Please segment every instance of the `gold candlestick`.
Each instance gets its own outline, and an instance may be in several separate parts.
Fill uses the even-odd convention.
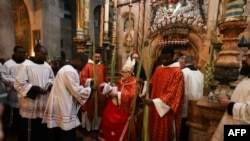
[[[83,9],[84,13],[84,32],[86,40],[90,39],[89,38],[89,14],[90,4],[90,0],[85,0],[84,3],[84,11]]]
[[[108,36],[109,24],[109,0],[106,0],[105,3],[105,8],[104,23],[104,40],[107,41],[108,40]]]
[[[102,4],[101,8],[100,17],[100,30],[99,39],[100,37],[99,43],[99,47],[103,47],[103,28],[104,22],[103,21],[104,11],[104,7]]]
[[[76,24],[76,37],[73,38],[75,39],[73,39],[76,44],[77,48],[77,52],[80,53],[85,53],[86,51],[85,44],[87,40],[86,40],[84,32],[84,19],[83,21],[85,15],[83,14],[84,6],[84,1],[82,0],[76,0],[76,16],[77,14],[76,21],[77,19]]]
[[[84,37],[83,26],[84,24],[83,17],[84,19],[83,14],[83,0],[77,0],[76,3],[76,16],[77,14],[76,21],[77,19],[76,25],[77,29],[76,30],[76,37],[79,39],[83,39]]]

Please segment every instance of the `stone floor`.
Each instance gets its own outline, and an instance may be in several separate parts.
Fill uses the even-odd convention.
[[[78,129],[77,127],[76,138],[77,138],[76,141],[98,141],[98,133],[97,131],[93,131],[89,132],[84,129],[80,127]],[[17,132],[13,132],[7,131],[5,129],[5,137],[3,141],[18,141],[18,136]],[[180,141],[186,141],[188,140],[183,140],[183,139]]]
[[[78,128],[76,134],[77,140],[75,141],[97,141],[97,132],[88,132],[81,128]],[[5,130],[5,136],[3,141],[18,141],[18,136],[17,132],[10,132],[12,131]]]

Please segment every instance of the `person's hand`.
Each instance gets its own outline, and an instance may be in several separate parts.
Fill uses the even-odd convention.
[[[227,107],[230,102],[231,102],[227,97],[221,96],[217,96],[217,100],[219,104],[225,107]]]
[[[112,90],[109,94],[109,96],[114,97],[115,97],[119,94],[117,93],[119,92],[115,91]]]
[[[149,106],[152,105],[153,105],[153,100],[151,99],[144,99],[143,102],[144,104]]]
[[[95,84],[91,85],[91,89],[92,91],[96,91],[98,87],[98,85],[93,85]]]
[[[139,116],[143,113],[143,109],[138,108],[140,109],[136,112],[135,116]]]
[[[53,85],[50,83],[48,83],[46,87],[46,91],[50,92],[52,88]]]
[[[91,77],[90,84],[91,86],[94,85],[94,81]]]
[[[47,94],[47,90],[42,88],[41,87],[39,93],[43,95]]]
[[[144,80],[140,78],[136,81],[140,84],[143,84],[144,82]]]
[[[9,87],[13,87],[13,82],[11,81],[6,81],[7,86]]]
[[[43,95],[47,94],[47,90],[46,90],[42,88],[41,87],[39,93]]]

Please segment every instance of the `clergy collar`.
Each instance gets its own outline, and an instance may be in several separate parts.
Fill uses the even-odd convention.
[[[69,65],[71,65],[74,69],[78,70],[76,65],[74,65],[70,63]]]
[[[16,62],[18,64],[20,64],[24,62],[25,61],[25,57],[24,59],[17,59],[13,53],[12,58],[12,60]]]
[[[88,59],[88,63],[94,64],[94,61],[90,59]],[[97,63],[97,65],[101,64],[101,61]]]
[[[44,64],[45,61],[36,60],[38,59],[31,57],[33,58],[30,58],[31,61],[37,64]]]
[[[187,65],[189,66],[185,66],[185,68],[189,68],[190,70],[197,71],[197,69],[192,65]]]
[[[173,67],[180,67],[178,63],[174,62],[173,63],[167,66],[160,65],[164,68]]]

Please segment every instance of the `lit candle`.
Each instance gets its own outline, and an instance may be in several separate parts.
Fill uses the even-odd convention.
[[[108,32],[108,28],[109,16],[109,0],[106,0],[105,7],[104,11],[105,9],[104,21],[104,32],[108,33],[106,32]]]
[[[130,6],[132,4],[132,0],[130,0]]]

